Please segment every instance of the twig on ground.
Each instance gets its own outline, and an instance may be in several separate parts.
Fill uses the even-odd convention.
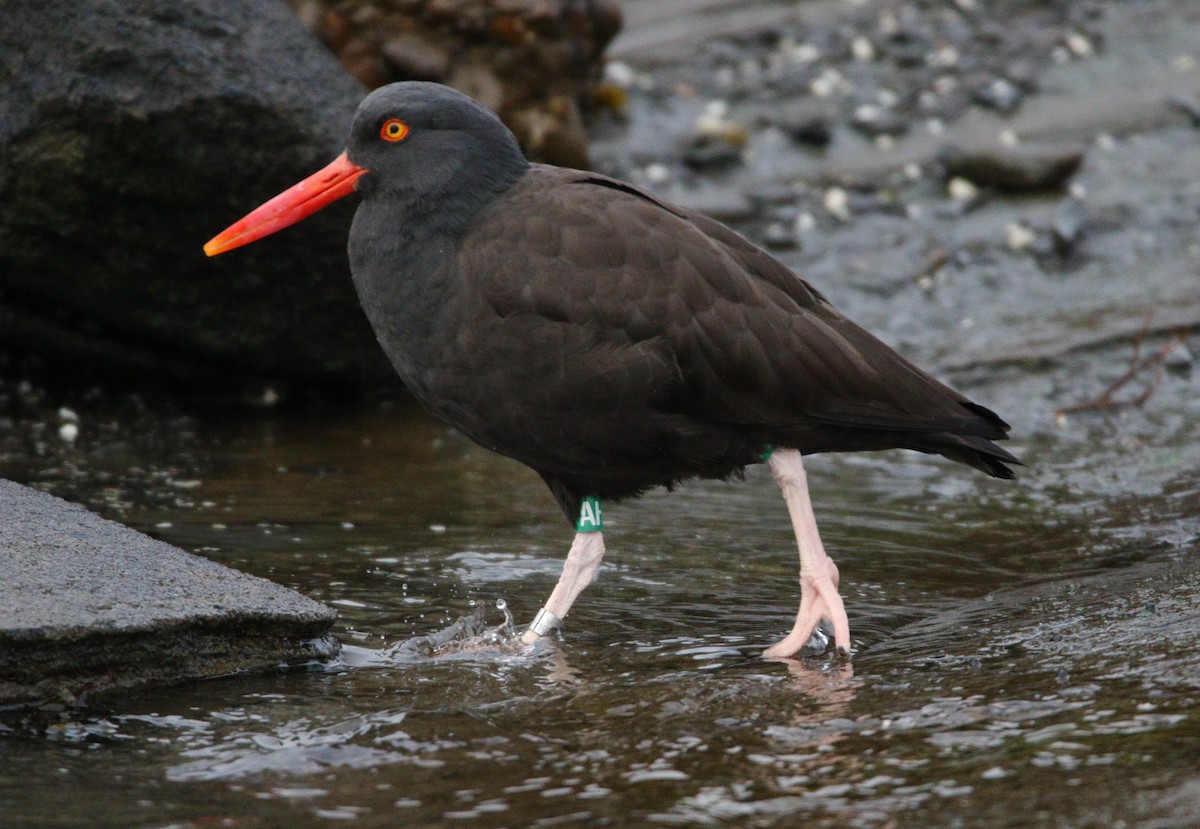
[[[1127,406],[1138,406],[1144,404],[1157,390],[1163,375],[1163,363],[1171,351],[1183,344],[1186,339],[1186,332],[1179,332],[1154,353],[1142,360],[1140,354],[1144,333],[1139,335],[1134,342],[1134,352],[1127,370],[1106,387],[1098,396],[1090,400],[1060,408],[1055,411],[1055,417],[1060,418],[1068,414],[1089,411],[1109,410]],[[1116,399],[1113,395],[1142,372],[1151,367],[1156,369],[1153,377],[1140,394],[1127,399]]]

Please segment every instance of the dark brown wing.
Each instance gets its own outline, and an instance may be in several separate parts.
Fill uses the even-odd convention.
[[[558,423],[605,448],[606,456],[631,464],[629,442],[668,444],[672,434],[704,434],[703,424],[745,430],[806,451],[901,447],[941,453],[996,474],[1010,474],[997,460],[1016,461],[989,441],[1004,437],[1008,427],[998,417],[928,376],[835,310],[820,294],[771,257],[720,223],[661,201],[626,184],[585,173],[536,166],[516,186],[476,218],[456,258],[492,323],[473,326],[488,337],[497,394],[525,376],[526,424],[489,422],[498,443],[501,430],[523,429],[522,441],[537,443],[533,431]],[[622,433],[614,434],[610,406],[621,412]],[[971,454],[982,451],[992,459],[981,461]],[[506,360],[515,376],[503,378]],[[519,256],[509,249],[519,239]]]

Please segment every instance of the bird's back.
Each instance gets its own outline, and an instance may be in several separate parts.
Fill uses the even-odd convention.
[[[928,376],[834,309],[818,292],[759,248],[717,222],[600,175],[535,165],[514,186],[475,215],[446,264],[458,304],[430,375],[439,412],[484,445],[528,463],[554,485],[619,499],[654,485],[692,476],[729,476],[755,460],[768,445],[791,446],[807,453],[903,447],[945,455],[1002,477],[1012,477],[1005,464],[1017,461],[990,441],[1004,437],[1008,427],[997,416]]]

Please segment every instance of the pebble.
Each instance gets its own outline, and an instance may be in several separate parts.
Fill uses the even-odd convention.
[[[973,201],[979,197],[980,190],[973,182],[961,177],[957,176],[950,179],[947,186],[949,196],[956,201],[961,202],[968,202]]]
[[[1002,78],[992,78],[974,85],[971,90],[972,97],[983,106],[1002,113],[1010,113],[1018,107],[1022,100],[1022,94],[1018,87],[1006,79]]]
[[[822,149],[832,142],[831,116],[823,108],[819,111],[812,109],[803,109],[783,113],[774,123],[780,129],[794,142]]]
[[[827,211],[841,221],[847,221],[851,218],[849,208],[849,199],[845,189],[838,187],[833,187],[826,191],[823,201],[823,205]]]
[[[766,246],[775,249],[793,249],[798,246],[799,241],[793,229],[780,222],[773,222],[767,225],[763,235],[763,241]]]
[[[1084,157],[1083,148],[1072,142],[1060,143],[1020,144],[1013,146],[996,146],[965,149],[954,146],[943,147],[940,157],[948,177],[962,177],[978,184],[995,187],[1002,190],[1027,192],[1061,188],[1078,169]]]
[[[714,169],[734,166],[742,161],[742,148],[731,143],[718,136],[707,134],[694,136],[682,150],[681,159],[685,164],[694,169]]]
[[[1075,196],[1071,196],[1061,202],[1056,210],[1051,230],[1055,250],[1060,255],[1065,256],[1073,250],[1083,235],[1086,219],[1086,214],[1082,201]]]
[[[1066,44],[1071,53],[1077,57],[1082,58],[1091,57],[1094,53],[1094,48],[1092,43],[1084,34],[1077,32],[1070,32],[1066,39]]]
[[[1018,251],[1022,251],[1031,247],[1036,239],[1035,233],[1030,229],[1024,225],[1018,222],[1011,222],[1006,225],[1005,231],[1006,235],[1006,243],[1011,250]]]
[[[874,60],[876,54],[874,46],[869,39],[863,36],[859,36],[854,39],[851,44],[851,53],[855,60],[862,62],[868,62]]]
[[[884,136],[895,136],[905,133],[909,127],[908,120],[892,110],[871,104],[865,104],[856,108],[851,119],[851,125],[857,130],[871,137]]]
[[[1166,353],[1163,362],[1165,367],[1172,370],[1181,371],[1190,370],[1194,364],[1194,359],[1192,353],[1184,343],[1180,343]]]

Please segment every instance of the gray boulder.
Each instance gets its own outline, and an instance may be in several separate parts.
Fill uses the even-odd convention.
[[[396,384],[355,299],[344,254],[351,201],[246,250],[210,260],[202,254],[202,243],[262,201],[328,162],[342,149],[346,128],[363,90],[281,2],[264,0],[49,0],[6,4],[0,19],[0,352],[83,375],[132,377],[227,393],[325,383],[352,389]]]
[[[175,682],[334,656],[338,645],[326,634],[337,615],[332,610],[293,591],[177,549],[49,495],[0,478],[0,662],[0,705],[69,700],[85,693]]]

